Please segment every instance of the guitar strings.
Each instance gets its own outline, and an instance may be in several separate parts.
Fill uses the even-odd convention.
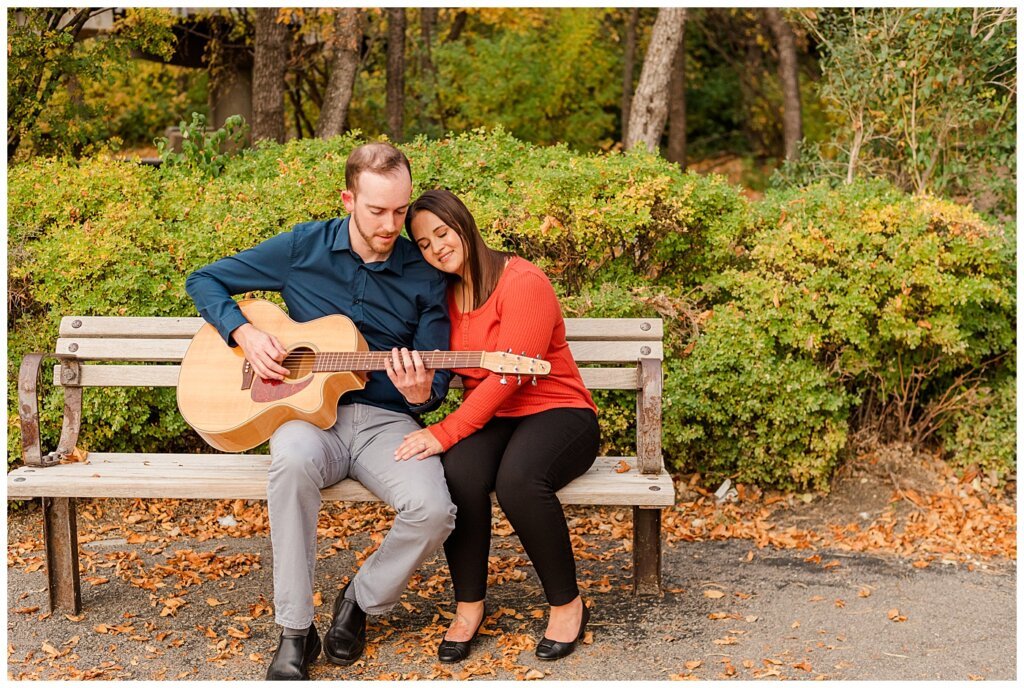
[[[391,359],[392,353],[387,351],[363,352],[315,352],[306,350],[290,352],[281,363],[289,365],[310,365],[314,368],[325,365],[353,369],[385,369],[387,361]],[[429,368],[470,368],[483,367],[484,351],[468,352],[418,352]],[[496,352],[512,357],[521,365],[531,364],[539,359]],[[431,365],[442,362],[443,366]],[[368,365],[372,368],[363,368]]]

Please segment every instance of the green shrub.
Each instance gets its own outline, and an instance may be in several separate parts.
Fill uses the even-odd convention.
[[[979,402],[968,409],[955,414],[948,425],[939,430],[944,442],[944,448],[950,456],[950,462],[962,469],[973,465],[984,471],[993,473],[1000,479],[1016,471],[1016,377],[1013,371],[1005,370],[1002,374],[979,389]]]
[[[329,140],[305,139],[284,144],[262,144],[227,161],[214,179],[198,165],[173,165],[159,170],[99,157],[74,162],[38,159],[9,168],[9,291],[12,295],[9,337],[9,458],[19,457],[14,372],[25,352],[52,350],[61,315],[191,316],[196,313],[183,288],[184,277],[194,269],[255,244],[308,219],[333,217],[344,213],[339,191],[344,187],[344,160],[361,138],[355,134]],[[656,238],[674,231],[701,239],[730,233],[718,219],[716,208],[741,209],[741,197],[719,179],[683,177],[668,164],[650,156],[576,156],[563,147],[535,148],[500,131],[474,132],[445,141],[418,140],[407,147],[418,191],[443,184],[464,196],[493,242],[515,245],[527,257],[550,268],[573,246],[586,255],[567,270],[551,270],[554,283],[565,294],[577,292],[601,265],[629,276],[656,248]],[[95,390],[87,394],[87,419],[79,445],[92,451],[156,447],[184,451],[198,446],[174,411],[173,392]],[[51,396],[42,424],[44,446],[54,447],[59,430],[60,396]],[[713,199],[716,207],[696,209],[679,198]],[[545,226],[545,218],[558,216],[562,227]],[[677,261],[672,270],[689,270],[690,263]]]
[[[190,125],[183,120],[178,124],[182,135],[181,152],[176,152],[169,147],[169,140],[165,137],[158,137],[155,142],[165,168],[184,166],[190,171],[200,171],[210,177],[219,176],[233,152],[243,144],[248,128],[241,115],[232,115],[227,118],[222,128],[211,131],[207,129],[205,115],[193,111]]]
[[[923,412],[930,402],[946,393],[952,377],[964,371],[989,366],[1011,348],[1015,340],[1015,298],[1012,241],[1002,229],[985,223],[967,208],[929,197],[911,197],[883,184],[858,183],[835,191],[823,185],[771,194],[753,209],[754,229],[741,246],[748,256],[743,267],[726,270],[717,282],[743,312],[776,340],[780,351],[798,353],[816,362],[860,397],[860,401],[873,403],[900,439],[923,439],[934,429],[937,419]]]
[[[492,245],[506,247],[537,261],[570,294],[576,293],[600,271],[618,262],[629,273],[673,284],[699,285],[705,276],[717,270],[742,228],[746,205],[737,189],[728,185],[723,178],[680,174],[676,165],[642,151],[578,156],[564,146],[537,147],[522,143],[500,129],[488,134],[477,131],[438,144],[421,139],[409,147],[417,191],[444,186],[463,198]]]
[[[808,356],[790,352],[781,354],[772,334],[732,304],[716,307],[688,356],[669,359],[665,379],[663,444],[667,458],[676,469],[700,470],[716,481],[727,476],[741,481],[793,489],[827,489],[828,480],[846,442],[851,397],[834,378]]]
[[[788,488],[823,488],[842,455],[851,423],[873,409],[881,417],[899,417],[898,430],[916,433],[942,424],[933,411],[965,374],[999,379],[1015,341],[1014,232],[987,225],[967,209],[931,198],[912,198],[885,185],[862,183],[834,191],[823,186],[775,192],[753,205],[719,178],[680,174],[672,164],[641,152],[575,156],[565,146],[533,147],[500,130],[408,144],[416,192],[445,186],[464,198],[493,246],[513,249],[548,270],[567,317],[662,317],[665,323],[664,454],[669,467]],[[51,350],[62,315],[192,316],[196,313],[182,286],[188,272],[311,219],[341,216],[345,158],[362,139],[357,135],[262,144],[226,161],[217,178],[186,164],[158,170],[98,157],[76,162],[36,160],[8,168],[9,462],[19,458],[15,374],[23,353]],[[79,444],[86,450],[195,450],[202,446],[175,411],[173,390],[90,390],[86,396],[86,423]],[[975,439],[1013,420],[1006,389],[995,384],[991,400],[950,421],[943,435],[959,462],[1007,466],[1007,444],[992,446]],[[594,394],[601,412],[604,451],[611,454],[635,452],[634,395],[625,392],[602,391]],[[44,447],[56,446],[61,398],[50,393],[42,424]]]

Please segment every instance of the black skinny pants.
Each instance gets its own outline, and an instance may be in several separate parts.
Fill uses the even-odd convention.
[[[516,532],[540,579],[549,604],[556,606],[569,603],[578,596],[575,562],[563,509],[554,493],[593,466],[599,447],[599,429],[596,416],[591,409],[558,408],[519,418],[494,418],[480,430],[450,448],[442,458],[448,489],[457,508],[455,528],[446,540],[444,547],[452,577],[456,602],[473,602],[485,599],[491,534],[491,492],[495,490],[498,502]]]

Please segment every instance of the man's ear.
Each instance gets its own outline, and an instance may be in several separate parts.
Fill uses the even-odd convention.
[[[354,193],[346,188],[345,190],[341,191],[341,196],[344,207],[347,212],[350,213],[354,212],[355,204]]]

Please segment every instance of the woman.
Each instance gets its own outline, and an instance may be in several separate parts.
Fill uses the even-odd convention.
[[[429,263],[447,275],[452,350],[512,351],[550,361],[550,375],[533,379],[504,376],[481,369],[458,369],[466,388],[463,404],[441,422],[410,434],[396,452],[396,459],[424,458],[442,452],[445,475],[457,512],[455,529],[444,544],[457,604],[456,616],[439,648],[437,657],[445,663],[467,658],[472,640],[484,619],[491,518],[490,491],[494,492],[541,580],[551,610],[547,630],[535,649],[538,658],[554,660],[570,654],[583,635],[590,614],[580,597],[567,524],[556,491],[587,471],[595,460],[600,443],[595,406],[566,343],[564,323],[554,290],[545,274],[523,258],[487,248],[467,207],[449,191],[432,189],[411,203],[405,227]]]

